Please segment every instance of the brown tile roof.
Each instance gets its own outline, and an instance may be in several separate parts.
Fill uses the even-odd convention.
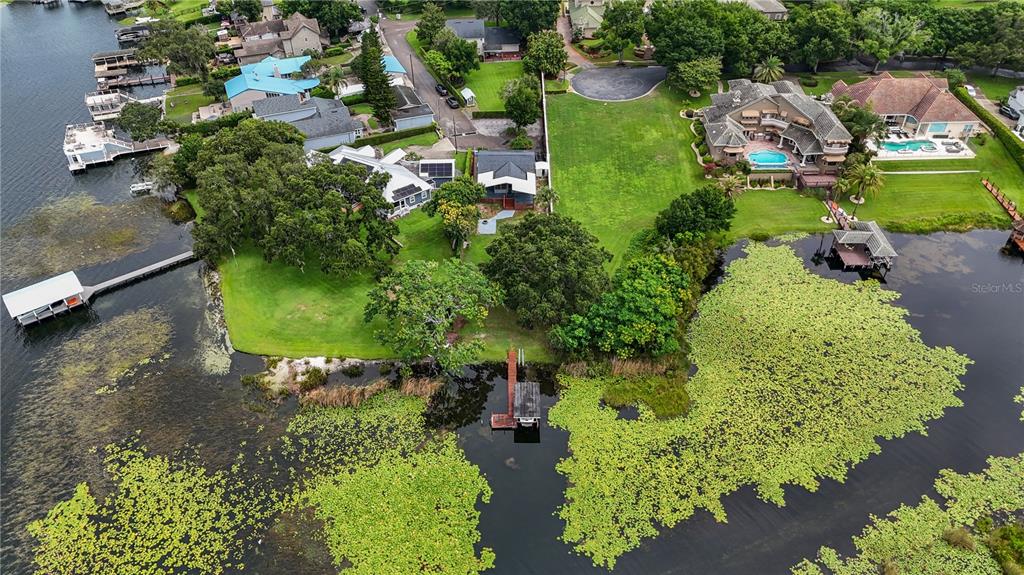
[[[834,97],[846,95],[862,105],[869,103],[874,111],[881,115],[907,114],[917,118],[919,122],[981,122],[974,114],[948,90],[948,84],[945,79],[922,76],[910,78],[896,78],[886,72],[850,86],[841,80],[834,85],[831,92]]]

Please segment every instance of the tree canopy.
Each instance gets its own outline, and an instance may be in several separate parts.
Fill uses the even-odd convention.
[[[612,354],[620,358],[629,358],[637,356],[660,356],[676,352],[680,347],[677,337],[680,313],[689,307],[686,276],[670,257],[663,255],[648,255],[629,261],[616,274],[612,290],[606,293],[583,314],[574,314],[567,323],[552,329],[552,342],[573,357],[590,353]]]
[[[700,92],[715,84],[719,80],[721,73],[721,57],[711,56],[677,64],[669,71],[667,80],[671,86],[686,92]]]
[[[378,33],[372,29],[364,32],[362,36],[362,51],[354,68],[364,87],[364,93],[373,110],[374,116],[384,125],[391,125],[393,121],[391,112],[395,108],[397,101],[382,59],[383,51]]]
[[[446,21],[444,11],[436,4],[432,3],[428,3],[423,6],[423,11],[415,28],[417,38],[424,46],[431,46],[438,32],[445,28]]]
[[[522,60],[525,72],[532,74],[544,73],[547,78],[554,78],[564,70],[568,61],[568,57],[562,36],[555,30],[544,30],[530,35],[527,44],[527,49]]]
[[[337,165],[324,159],[308,165],[301,144],[301,137],[289,124],[248,119],[233,128],[226,128],[204,141],[190,168],[197,180],[199,202],[205,213],[193,230],[196,254],[213,261],[233,253],[244,244],[255,244],[268,262],[279,261],[301,268],[312,261],[326,272],[349,272],[369,266],[383,267],[380,257],[397,253],[397,225],[386,218],[391,208],[381,193],[388,176],[376,173],[367,180],[365,171],[350,165]]]
[[[856,22],[860,37],[858,46],[862,51],[877,59],[873,71],[877,71],[878,67],[893,56],[905,52],[912,52],[923,47],[929,39],[930,33],[925,27],[924,22],[915,16],[889,12],[877,6],[873,6],[859,13]]]
[[[509,118],[514,122],[517,127],[521,128],[535,122],[540,115],[540,88],[538,80],[532,76],[522,76],[507,81],[503,87],[500,95]]]
[[[519,323],[526,327],[547,326],[561,323],[575,313],[584,313],[607,287],[609,279],[603,265],[611,259],[611,254],[601,246],[596,238],[573,219],[557,214],[528,213],[523,219],[513,225],[504,226],[498,236],[486,249],[492,259],[481,266],[485,274],[504,289],[506,306],[516,313]]]
[[[232,12],[236,12],[244,17],[251,22],[257,21],[261,18],[262,6],[260,0],[220,0],[216,3],[217,11],[224,15],[230,16]]]
[[[151,24],[151,34],[139,51],[139,58],[168,62],[168,71],[179,74],[195,74],[204,79],[208,76],[208,62],[215,56],[214,41],[203,25],[187,26],[171,18],[164,18]]]
[[[644,32],[644,23],[643,2],[639,0],[620,0],[609,5],[605,10],[598,34],[609,48],[619,55],[620,65],[625,51],[630,45],[637,45],[641,42]]]
[[[132,139],[138,141],[149,139],[156,135],[159,130],[159,124],[162,117],[162,112],[159,106],[135,102],[128,102],[122,109],[116,123],[130,134]]]
[[[432,48],[438,51],[449,61],[451,68],[451,72],[455,77],[464,78],[469,72],[480,68],[479,57],[476,45],[455,35],[451,29],[446,27],[435,33]]]
[[[681,234],[705,235],[728,230],[731,225],[731,219],[735,212],[733,201],[716,185],[704,185],[691,192],[682,194],[657,216],[655,224],[658,233],[664,237],[673,238]]]
[[[297,11],[307,17],[316,19],[322,29],[330,36],[342,36],[346,34],[352,23],[362,19],[362,13],[357,3],[348,1],[294,0],[293,0],[280,0],[275,4],[286,18]]]
[[[485,277],[475,265],[455,259],[442,262],[415,260],[407,263],[386,277],[370,292],[364,315],[365,322],[370,322],[379,315],[386,321],[386,327],[375,332],[375,337],[380,343],[389,347],[404,361],[409,362],[431,357],[447,372],[456,372],[465,364],[473,362],[483,347],[483,343],[477,338],[460,338],[450,341],[449,335],[455,331],[456,321],[479,322],[487,317],[489,308],[501,302],[501,290]]]
[[[803,4],[795,6],[789,13],[789,27],[795,42],[794,56],[817,72],[819,63],[835,60],[845,55],[850,51],[853,28],[853,18],[845,8],[833,2],[821,2],[807,5]]]
[[[525,38],[534,33],[542,30],[552,28],[558,15],[560,3],[558,0],[516,0],[507,4],[503,4],[502,15],[505,21],[506,26],[516,31]]]

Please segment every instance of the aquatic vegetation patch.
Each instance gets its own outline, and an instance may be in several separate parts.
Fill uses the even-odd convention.
[[[237,481],[227,472],[210,473],[190,458],[175,459],[147,454],[145,450],[133,445],[121,446],[109,445],[105,461],[107,471],[115,486],[114,491],[99,502],[92,494],[87,483],[78,484],[72,497],[56,505],[45,517],[30,524],[27,529],[36,540],[34,561],[37,574],[154,574],[188,572],[217,575],[229,568],[242,568],[243,540],[262,526],[273,506],[250,486]]]
[[[486,547],[477,555],[475,545],[479,542],[477,501],[489,502],[491,490],[478,468],[466,460],[453,435],[448,435],[405,456],[395,453],[386,455],[377,465],[359,468],[352,473],[342,472],[322,480],[299,497],[300,502],[314,506],[317,517],[324,521],[326,541],[338,567],[349,565],[343,572],[353,574],[413,573],[424,572],[474,574],[494,566],[494,552]]]
[[[93,386],[99,389],[110,390],[120,381],[141,367],[168,359],[168,355],[160,353],[170,342],[173,331],[171,321],[166,313],[155,308],[143,308],[104,321],[86,330],[81,334],[56,348],[44,363],[53,370],[64,386]]]
[[[309,508],[324,525],[321,534],[337,566],[353,573],[409,573],[413,572],[476,573],[493,565],[494,555],[489,549],[474,550],[479,541],[477,501],[488,502],[491,492],[479,469],[467,461],[452,434],[436,436],[425,425],[426,398],[383,388],[354,407],[324,407],[305,405],[289,424],[282,452],[296,464],[291,469],[294,489],[287,506],[299,513]],[[437,387],[421,382],[404,389],[410,394]]]
[[[658,524],[671,527],[703,507],[721,521],[727,520],[721,497],[745,485],[755,485],[761,498],[783,506],[783,485],[795,484],[814,492],[822,476],[843,482],[849,467],[880,451],[879,438],[893,439],[912,431],[925,432],[925,423],[962,402],[954,395],[962,386],[959,380],[971,360],[950,348],[928,347],[905,319],[908,311],[890,304],[899,294],[882,289],[875,281],[846,284],[811,274],[788,246],[772,247],[751,243],[746,257],[730,264],[723,282],[702,299],[688,336],[690,357],[699,369],[686,385],[691,402],[686,416],[661,421],[641,402],[639,420],[625,421],[601,401],[608,382],[603,378],[561,377],[562,397],[549,413],[551,424],[569,431],[571,456],[558,464],[558,470],[569,478],[565,504],[558,513],[567,522],[562,538],[600,565],[613,567],[617,557],[658,532]]]
[[[5,229],[3,235],[4,272],[13,278],[47,276],[118,260],[127,255],[142,251],[152,244],[165,220],[161,213],[161,201],[155,198],[145,198],[117,205],[102,205],[89,195],[77,194],[40,207],[19,222]]]
[[[1019,514],[1024,508],[1024,454],[1012,458],[991,457],[984,473],[959,474],[947,469],[941,471],[934,488],[945,500],[943,505],[926,495],[917,506],[901,506],[883,518],[870,516],[871,522],[860,535],[852,539],[859,554],[844,559],[832,548],[822,547],[814,561],[805,559],[790,571],[795,575],[821,575],[827,572],[836,575],[873,575],[880,572],[910,574],[955,573],[969,575],[1001,575],[1020,571],[1019,557],[1013,555],[1012,544],[1006,544],[1016,531],[1024,532],[1019,523],[1011,523],[992,530],[994,517]]]

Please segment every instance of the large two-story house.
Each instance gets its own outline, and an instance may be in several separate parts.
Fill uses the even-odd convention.
[[[316,19],[304,17],[300,12],[296,12],[286,19],[271,19],[245,24],[239,31],[242,41],[242,47],[233,53],[241,65],[259,62],[270,55],[279,58],[293,57],[303,55],[308,49],[318,54],[330,43],[328,38],[322,31]]]
[[[852,137],[828,106],[806,95],[789,81],[780,81],[769,84],[755,83],[745,79],[729,80],[729,92],[711,95],[712,105],[701,110],[706,132],[706,140],[709,151],[716,163],[729,165],[741,159],[748,159],[755,168],[792,168],[799,174],[835,174],[846,157]]]

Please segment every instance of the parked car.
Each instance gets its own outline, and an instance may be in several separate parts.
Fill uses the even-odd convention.
[[[967,93],[972,97],[976,97],[977,93],[977,92],[974,86],[965,84],[964,87]]]
[[[1016,110],[1005,104],[1003,104],[999,110],[1001,114],[1014,120],[1018,120],[1020,117],[1020,112]]]
[[[460,104],[458,100],[453,97],[449,97],[445,99],[445,101],[449,108],[456,109],[460,108]]]
[[[448,91],[447,90],[442,84],[438,83],[437,85],[436,83],[435,89],[438,94],[442,96],[446,96],[448,95]]]

